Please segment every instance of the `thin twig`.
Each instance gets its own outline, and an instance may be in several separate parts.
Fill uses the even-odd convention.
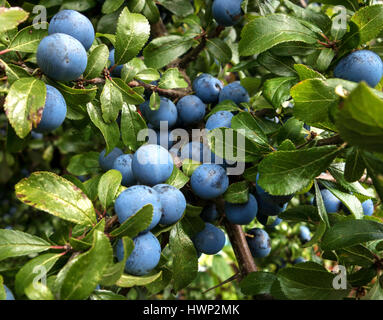
[[[204,294],[210,291],[220,287],[237,279],[240,277],[240,273],[237,273],[235,274],[229,278],[215,286],[208,289],[201,293]]]
[[[342,138],[341,138],[339,134],[337,134],[333,136],[325,139],[318,140],[316,144],[318,146],[335,145],[342,144],[344,142]]]
[[[197,39],[201,39],[199,44],[194,48],[190,50],[182,57],[177,59],[168,65],[168,67],[177,67],[182,70],[183,68],[183,70],[187,68],[188,64],[196,60],[199,55],[205,48],[207,44],[207,40],[211,38],[215,38],[219,36],[221,32],[225,29],[223,26],[219,26],[209,34],[207,34],[204,32],[200,35],[195,38]]]
[[[137,87],[141,86],[148,90],[152,91],[153,92],[158,92],[160,95],[168,97],[175,99],[177,98],[181,98],[191,93],[191,89],[190,88],[184,89],[164,89],[160,88],[157,86],[149,84],[143,82],[133,81],[132,81],[127,84],[131,87]]]

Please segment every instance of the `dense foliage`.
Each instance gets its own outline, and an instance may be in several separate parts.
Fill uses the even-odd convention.
[[[367,0],[290,1],[286,0],[171,0],[52,0],[2,1],[0,9],[0,183],[0,299],[91,299],[95,300],[126,299],[383,299],[383,229],[381,203],[383,196],[383,65],[383,4]],[[186,151],[173,149],[183,143],[171,141],[171,129],[184,129],[187,135],[206,127],[204,145],[196,137]],[[334,286],[335,269],[345,267],[347,280],[343,286]],[[148,143],[139,135],[148,127],[161,135]],[[54,15],[67,9],[76,11],[72,22]],[[245,171],[230,174],[230,170],[242,165]],[[154,163],[141,163],[139,158],[154,159]],[[159,131],[161,120],[170,128]],[[205,153],[212,157],[205,162]]]

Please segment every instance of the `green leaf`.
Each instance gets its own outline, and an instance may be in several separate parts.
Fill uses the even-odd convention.
[[[139,141],[137,138],[140,131],[147,128],[146,122],[136,110],[135,106],[131,105],[123,104],[122,108],[121,119],[121,134],[122,140],[125,146],[134,151],[138,149],[141,145],[145,143],[145,141]]]
[[[102,206],[105,210],[112,205],[114,201],[122,180],[122,176],[120,171],[115,170],[110,170],[103,174],[99,182],[98,187],[98,196]]]
[[[90,300],[111,300],[115,301],[120,300],[127,300],[127,298],[125,296],[117,294],[111,291],[105,290],[97,290],[90,296]]]
[[[158,3],[163,6],[171,12],[176,15],[181,17],[185,17],[193,13],[193,7],[190,1],[188,0],[159,0]]]
[[[121,109],[122,108],[123,100],[121,92],[115,87],[111,81],[107,79],[103,88],[100,98],[102,112],[104,121],[108,123],[112,122],[116,120]]]
[[[332,228],[328,229],[323,238],[321,246],[324,250],[332,250],[349,247],[366,242],[374,240],[378,240],[383,239],[383,224],[374,221],[368,220],[344,220],[346,221],[341,221],[335,224]]]
[[[258,17],[254,19],[243,28],[241,34],[241,39],[239,43],[239,53],[243,56],[247,56],[261,53],[281,43],[295,41],[301,42],[314,45],[317,41],[316,34],[306,27],[293,17],[283,14],[275,14],[262,17]]]
[[[147,229],[152,221],[153,215],[153,205],[149,204],[143,207],[130,217],[117,228],[112,231],[110,235],[114,237],[123,237],[127,236],[134,239],[137,235],[141,232]]]
[[[358,31],[360,38],[359,44],[363,44],[377,37],[383,28],[383,5],[371,5],[360,9],[352,16],[351,21],[355,23],[358,27]],[[349,38],[354,36],[354,34],[350,34],[348,38],[344,40],[346,43]]]
[[[63,255],[61,254],[48,253],[39,256],[31,260],[27,263],[20,269],[16,275],[15,280],[15,289],[17,294],[20,295],[24,294],[24,290],[32,283],[33,283],[35,278],[40,275],[46,275],[52,268],[58,260]]]
[[[325,223],[326,228],[329,227],[330,227],[330,225],[326,209],[324,203],[322,195],[320,191],[320,189],[316,180],[314,181],[315,191],[315,199],[316,199],[318,215],[321,221]]]
[[[77,89],[69,87],[64,84],[60,82],[56,82],[49,80],[48,83],[49,84],[57,88],[63,95],[67,104],[71,106],[76,106],[80,105],[85,106],[86,104],[94,99],[97,93],[97,86],[95,86],[89,89]]]
[[[109,56],[109,52],[108,48],[105,44],[101,44],[94,48],[89,55],[86,69],[83,74],[84,78],[87,79],[92,79],[97,77],[101,75],[102,70],[107,66]]]
[[[376,271],[374,267],[366,267],[368,268],[363,268],[353,273],[348,276],[348,280],[354,288],[355,287],[359,287],[368,285],[372,280],[372,279],[376,277]]]
[[[105,0],[105,1],[102,6],[102,10],[101,10],[103,14],[109,14],[114,12],[118,10],[124,2],[124,0]]]
[[[0,301],[2,300],[6,300],[6,295],[3,279],[3,278],[0,274]]]
[[[183,88],[187,88],[188,86],[187,82],[184,79],[177,68],[170,68],[166,70],[166,71],[162,76],[160,81],[158,85],[158,87],[164,89]]]
[[[222,63],[227,63],[231,61],[232,55],[232,51],[230,47],[222,40],[218,38],[215,38],[211,39],[207,39],[207,41],[206,46],[208,50],[216,59]]]
[[[367,168],[367,172],[370,177],[372,178],[374,186],[381,200],[382,198],[383,200],[383,178],[381,173],[383,172],[383,160],[370,153],[364,152],[363,155],[363,160]]]
[[[277,77],[265,81],[263,94],[267,101],[271,103],[275,108],[281,107],[282,103],[288,100],[290,96],[290,89],[297,81],[295,77]]]
[[[49,300],[53,300],[55,299],[53,294],[49,288],[45,285],[42,283],[36,282],[38,283],[32,283],[27,287],[25,289],[25,293],[29,300],[45,300],[43,301]]]
[[[272,285],[276,281],[277,277],[273,273],[267,272],[257,271],[259,272],[254,272],[250,273],[243,278],[240,283],[240,287],[243,294],[248,295],[253,295],[270,294]]]
[[[251,162],[258,160],[262,156],[271,151],[270,147],[267,147],[262,143],[255,142],[253,139],[260,139],[255,134],[248,130],[242,130],[239,132],[230,128],[218,128],[209,132],[207,137],[210,149],[218,156],[230,161]],[[252,139],[251,141],[245,134],[249,135]]]
[[[330,121],[329,116],[329,109],[338,105],[339,98],[332,87],[327,86],[324,81],[317,79],[309,79],[301,82],[294,86],[291,90],[291,95],[294,100],[294,116],[298,119],[303,121],[309,125],[317,125],[332,128],[333,126]]]
[[[162,271],[159,272],[151,275],[140,276],[136,276],[124,274],[121,277],[116,283],[116,285],[123,288],[127,288],[137,286],[144,286],[149,284],[160,278],[162,275]]]
[[[365,247],[361,245],[357,245],[355,246],[342,249],[336,250],[336,253],[339,259],[339,262],[346,265],[358,265],[364,267],[370,267],[374,265],[375,259],[374,253]]]
[[[8,30],[10,30],[16,27],[27,19],[29,15],[27,12],[22,9],[18,7],[14,7],[10,8],[1,7],[0,10],[0,32],[4,32]]]
[[[214,255],[212,261],[211,271],[220,281],[224,281],[232,277],[233,277],[233,270],[231,265],[227,263],[226,259],[221,255]]]
[[[117,78],[114,78],[111,80],[115,87],[117,87],[120,91],[122,93],[124,102],[128,104],[140,104],[144,102],[145,101],[140,94],[139,94],[130,87],[121,79]]]
[[[347,296],[349,290],[344,290],[342,289],[338,290],[334,289],[332,285],[335,275],[329,272],[322,266],[313,262],[299,263],[293,267],[285,268],[281,269],[278,273],[278,278],[282,292],[288,299],[295,300],[338,300]]]
[[[152,68],[148,68],[141,71],[135,76],[136,79],[144,81],[155,81],[159,79],[160,79],[160,75],[158,71],[157,70]]]
[[[137,58],[133,58],[133,59],[128,62],[129,63],[124,64],[121,73],[121,78],[125,83],[129,83],[132,79],[133,80],[136,75],[142,71],[147,69],[146,65],[145,64],[141,59]]]
[[[279,56],[307,56],[312,54],[315,52],[316,48],[313,44],[308,44],[303,42],[295,41],[289,41],[291,42],[287,42],[281,43],[275,46],[270,50],[272,54]]]
[[[106,144],[106,152],[108,153],[112,151],[118,144],[120,137],[120,133],[117,122],[107,123],[103,120],[101,108],[97,105],[92,103],[87,103],[87,111],[93,124],[100,130],[105,140]]]
[[[198,217],[201,213],[203,209],[203,207],[191,205],[192,204],[187,203],[185,211],[185,215],[192,217]]]
[[[378,279],[370,290],[362,299],[365,300],[383,300],[383,292],[382,277],[379,277]]]
[[[361,150],[358,148],[353,147],[349,149],[346,160],[346,164],[344,172],[344,179],[350,182],[357,181],[362,177],[365,169],[365,166],[363,160],[361,156]]]
[[[37,126],[41,120],[46,97],[46,87],[43,81],[33,78],[23,78],[14,82],[11,87],[5,100],[4,109],[10,123],[19,137],[23,139],[28,135],[32,128]]]
[[[4,65],[7,77],[8,83],[11,85],[16,81],[22,78],[26,78],[30,77],[30,75],[26,70],[21,67],[16,65],[10,64],[5,63],[4,61],[0,59],[1,64]]]
[[[35,53],[37,50],[39,44],[42,39],[43,38],[48,35],[47,23],[43,23],[37,30],[36,25],[32,25],[20,30],[17,34],[12,40],[9,46],[8,45],[8,50],[15,51],[31,53]]]
[[[318,214],[318,210],[316,207],[308,205],[301,205],[297,207],[290,208],[283,212],[278,215],[281,219],[289,221],[300,222],[315,223],[320,221],[320,218]]]
[[[273,55],[269,50],[260,54],[257,58],[257,60],[261,65],[272,73],[278,76],[285,77],[295,76],[297,72],[294,69],[295,60],[291,57],[280,57]]]
[[[128,7],[131,12],[140,13],[144,8],[146,3],[145,0],[130,0],[128,3]]]
[[[109,286],[113,285],[120,279],[123,274],[127,258],[129,257],[132,252],[134,248],[134,243],[132,239],[128,237],[124,237],[122,238],[124,249],[124,256],[122,260],[115,264],[114,263],[110,264],[106,271],[104,272],[102,280],[101,279],[100,284],[107,286]]]
[[[349,192],[363,196],[366,198],[375,198],[375,194],[374,192],[370,190],[366,190],[359,182],[355,182],[351,183],[347,181],[346,181],[345,177],[343,173],[345,169],[344,163],[340,162],[336,162],[338,163],[334,163],[330,168],[329,166],[329,171],[331,174],[340,185]]]
[[[367,84],[362,82],[349,95],[344,101],[344,103],[337,116],[336,123],[340,134],[343,139],[353,145],[370,151],[383,152],[383,101],[369,88]]]
[[[317,78],[323,80],[325,80],[325,77],[321,74],[318,72],[314,70],[309,68],[308,66],[301,64],[296,64],[295,63],[294,68],[298,74],[301,81],[303,81],[309,79],[313,79]]]
[[[225,200],[226,201],[230,203],[241,204],[248,202],[249,198],[249,186],[247,181],[240,181],[242,182],[237,182],[230,185],[229,186],[227,190],[223,195]]]
[[[285,139],[279,146],[279,150],[282,151],[292,151],[296,149],[296,148],[293,142],[289,139]],[[290,120],[289,118],[288,122]]]
[[[307,149],[303,149],[292,151],[277,151],[270,154],[264,158],[258,166],[260,177],[259,182],[260,186],[273,195],[288,195],[293,193],[299,191],[310,184],[314,178],[327,169],[332,162],[342,149],[335,146],[325,146]]]
[[[90,174],[97,173],[100,171],[99,160],[99,153],[97,152],[92,151],[85,153],[76,155],[72,157],[71,158],[67,167],[67,171],[72,174],[78,176],[86,175]]]
[[[319,242],[322,238],[327,228],[326,223],[322,221],[321,220],[318,226],[315,231],[314,235],[312,236],[311,240],[302,245],[303,248],[307,248],[311,247],[315,244]]]
[[[173,274],[171,270],[166,266],[162,266],[159,271],[162,271],[162,276],[156,280],[146,286],[146,287],[150,293],[151,294],[157,294],[161,292],[168,286],[171,281],[173,277]]]
[[[331,21],[327,14],[308,9],[303,8],[287,0],[285,0],[284,5],[291,10],[293,15],[298,18],[304,21],[308,26],[308,22],[309,23],[315,26],[311,27],[314,31],[319,27],[323,33],[327,33],[331,26]]]
[[[245,77],[240,80],[240,84],[247,90],[250,96],[252,96],[256,94],[257,93],[262,81],[261,78],[253,77]]]
[[[142,13],[146,16],[150,23],[155,23],[159,20],[160,16],[159,10],[157,6],[154,1],[155,0],[145,0],[146,3]]]
[[[185,232],[183,228],[180,223],[177,223],[170,232],[169,243],[170,247],[173,257],[173,273],[174,287],[177,292],[188,285],[194,280],[197,275],[198,269],[198,260],[196,250],[192,241]]]
[[[75,10],[81,12],[85,11],[96,6],[96,3],[98,3],[94,0],[85,0],[81,1],[73,0],[65,0],[65,2],[61,5],[60,10],[60,11],[66,9]]]
[[[294,143],[294,142],[298,144],[303,141],[302,140],[303,136],[302,137],[302,132],[304,123],[303,122],[292,117],[285,122],[283,126],[280,130],[277,136],[277,141],[279,142],[290,141],[291,145],[290,143],[288,150],[294,150],[296,149]],[[279,150],[283,150],[281,144],[278,149]]]
[[[217,113],[219,111],[242,111],[242,109],[237,106],[233,101],[229,100],[224,100],[216,105],[205,117],[207,119],[212,115],[215,113]]]
[[[104,38],[110,41],[113,46],[115,46],[116,38],[117,37],[113,34],[105,33],[101,33],[97,32],[96,34],[96,38]],[[101,18],[100,21],[102,21],[104,17],[108,17],[106,18],[111,19],[113,18],[113,23],[114,21],[114,15],[118,13],[118,12],[113,13],[115,14],[108,15]],[[116,19],[118,17],[117,15]]]
[[[183,173],[177,166],[174,166],[171,176],[169,177],[165,183],[173,186],[179,189],[182,189],[188,182],[190,180],[188,176]]]
[[[95,231],[92,247],[89,251],[76,256],[66,264],[57,276],[56,282],[59,289],[59,296],[61,300],[82,300],[87,298],[94,290],[102,278],[104,272],[112,261],[113,251],[108,238],[100,231]]]
[[[143,15],[135,13],[130,13],[128,9],[125,7],[119,17],[117,24],[116,38],[115,49],[115,64],[120,65],[126,63],[136,56],[140,51],[147,41],[149,37],[150,31],[150,26],[148,21]]]
[[[186,37],[175,35],[166,36],[154,39],[146,46],[143,53],[144,55],[146,66],[157,69],[165,66],[174,60],[188,51],[192,46],[194,41],[192,37]]]
[[[331,48],[323,48],[325,49],[321,49],[317,59],[316,62],[316,67],[318,70],[319,71],[323,72],[327,70],[330,65],[332,61],[335,56],[335,53],[333,49]]]
[[[19,231],[4,229],[0,229],[0,261],[6,259],[10,257],[16,257],[26,255],[33,253],[38,253],[50,249],[51,244],[41,238]]]
[[[89,179],[83,183],[83,184],[85,191],[84,191],[90,200],[95,201],[97,197],[98,193],[98,184],[100,180],[102,175],[100,174]]]
[[[40,210],[45,211],[62,219],[73,222],[77,224],[92,226],[96,223],[96,217],[92,203],[80,189],[72,183],[65,179],[51,172],[34,172],[29,177],[22,180],[15,186],[16,195],[18,199],[28,205]]]
[[[356,11],[359,10],[359,5],[358,0],[320,0],[319,2],[324,4],[337,5],[342,5],[348,9],[352,11]],[[309,2],[313,2],[315,1],[311,1]]]
[[[160,107],[161,102],[161,98],[157,92],[153,91],[150,97],[149,106],[151,110],[158,110]]]

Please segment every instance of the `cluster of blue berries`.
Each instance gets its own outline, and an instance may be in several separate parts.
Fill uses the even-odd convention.
[[[36,57],[38,66],[46,76],[54,80],[66,82],[76,80],[85,71],[87,64],[87,51],[91,46],[95,38],[95,33],[92,24],[87,17],[76,11],[72,10],[62,10],[51,19],[48,30],[48,36],[44,37],[39,44]],[[41,120],[35,131],[39,133],[51,131],[59,127],[63,122],[66,116],[67,110],[67,106],[64,98],[60,92],[52,86],[46,84],[46,99]]]

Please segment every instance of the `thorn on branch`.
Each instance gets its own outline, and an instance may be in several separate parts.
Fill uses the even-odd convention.
[[[210,288],[202,292],[202,294],[205,294],[210,291],[220,287],[237,279],[240,277],[240,273],[237,273],[234,275],[222,282],[217,285]]]

